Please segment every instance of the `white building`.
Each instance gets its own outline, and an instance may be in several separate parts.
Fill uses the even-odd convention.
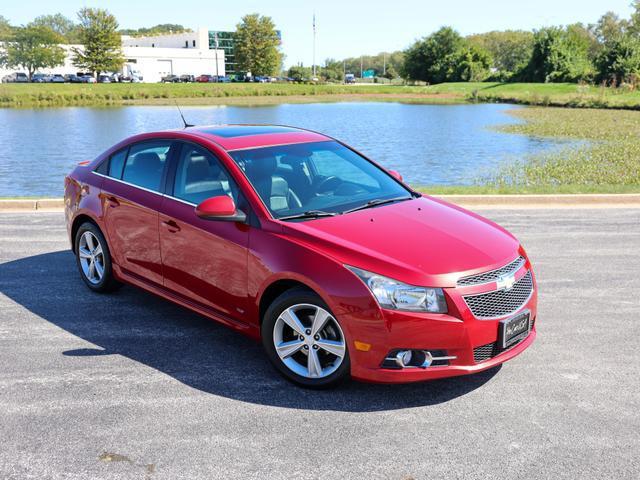
[[[209,49],[208,29],[201,28],[194,32],[141,37],[122,36],[122,49],[126,60],[124,69],[136,71],[142,77],[144,82],[159,82],[163,76],[172,74],[177,75],[189,74],[197,76],[204,74],[225,76],[225,55],[222,49]],[[40,73],[59,73],[63,74],[76,73],[79,69],[72,64],[72,48],[83,48],[79,45],[61,45],[67,53],[64,65],[51,69],[43,69]],[[0,68],[0,77],[19,70]]]

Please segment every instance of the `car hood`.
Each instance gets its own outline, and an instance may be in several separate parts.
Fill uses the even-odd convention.
[[[284,227],[284,233],[313,249],[318,250],[340,262],[415,285],[453,287],[460,276],[478,273],[502,266],[517,257],[520,245],[515,237],[498,225],[471,212],[432,197],[422,197],[416,199],[381,206],[341,215],[300,222],[288,222]]]

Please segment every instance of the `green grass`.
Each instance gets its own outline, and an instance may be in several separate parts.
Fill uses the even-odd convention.
[[[432,195],[500,195],[519,194],[523,195],[528,194],[621,194],[640,193],[640,185],[590,185],[571,184],[567,185],[534,185],[530,186],[488,185],[454,186],[426,186],[422,185],[413,187],[418,191]]]
[[[532,156],[504,166],[488,177],[482,179],[481,183],[504,189],[558,188],[568,186],[579,186],[586,192],[596,189],[612,190],[613,186],[631,191],[640,190],[640,112],[616,110],[543,108],[515,109],[510,113],[526,121],[525,123],[500,127],[500,131],[533,136],[581,140],[586,141],[576,146],[563,148],[559,151]]]
[[[173,104],[176,99],[185,104],[234,104],[249,105],[283,103],[341,101],[393,101],[413,103],[501,102],[551,106],[634,109],[640,109],[640,92],[627,90],[572,84],[542,84],[474,82],[470,83],[450,83],[428,86],[366,85],[244,84],[23,84],[0,84],[0,107],[36,107],[158,104]]]

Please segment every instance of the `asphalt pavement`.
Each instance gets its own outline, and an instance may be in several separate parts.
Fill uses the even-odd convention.
[[[81,281],[68,246],[62,213],[0,213],[0,479],[10,479],[347,478],[367,479],[540,478],[557,479],[640,478],[640,209],[514,209],[481,211],[519,236],[531,258],[540,283],[538,338],[531,348],[500,368],[471,376],[417,384],[389,386],[351,382],[334,391],[318,392],[300,389],[282,380],[269,365],[258,344],[208,320],[130,286],[108,296],[91,293]]]

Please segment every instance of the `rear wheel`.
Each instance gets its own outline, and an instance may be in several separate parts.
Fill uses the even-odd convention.
[[[346,339],[339,322],[319,296],[305,289],[294,289],[284,293],[275,300],[266,311],[262,326],[262,342],[269,358],[278,371],[291,381],[307,388],[331,388],[349,377],[350,363]]]
[[[98,292],[107,292],[118,288],[121,284],[114,279],[112,269],[112,263],[109,249],[106,241],[102,233],[98,227],[92,223],[86,222],[78,228],[75,238],[75,249],[77,264],[81,277],[87,286],[92,290]]]

